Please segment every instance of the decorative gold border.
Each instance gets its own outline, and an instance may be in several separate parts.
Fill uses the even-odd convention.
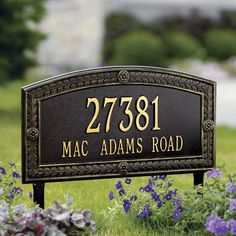
[[[109,67],[80,71],[70,73],[38,82],[22,88],[22,174],[24,183],[30,183],[40,181],[51,181],[100,178],[117,177],[121,176],[118,166],[122,161],[116,161],[88,163],[80,164],[76,163],[60,165],[40,165],[40,101],[51,97],[78,90],[102,86],[107,86],[124,84],[141,85],[150,85],[168,87],[201,95],[202,111],[202,127],[201,131],[202,141],[202,155],[196,157],[189,156],[174,158],[162,158],[142,159],[126,161],[127,171],[127,176],[145,175],[149,175],[153,173],[183,173],[211,169],[215,164],[215,130],[213,126],[215,123],[215,101],[216,97],[215,93],[216,83],[212,81],[207,80],[194,76],[159,68],[147,67],[123,66],[125,67]],[[127,80],[120,80],[119,76],[122,71],[126,71]]]

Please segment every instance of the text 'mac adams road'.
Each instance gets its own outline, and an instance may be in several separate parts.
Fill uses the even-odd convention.
[[[22,88],[22,153],[23,183],[87,179],[179,173],[192,173],[211,169],[215,164],[215,92],[216,86],[215,82],[190,75],[159,68],[133,66],[107,67],[73,72],[37,82]]]

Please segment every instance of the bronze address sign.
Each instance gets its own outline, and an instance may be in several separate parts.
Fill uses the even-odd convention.
[[[22,152],[23,182],[28,183],[69,180],[118,177],[125,175],[130,176],[182,173],[205,171],[213,167],[215,163],[215,83],[195,76],[158,68],[146,67],[128,66],[124,67],[110,67],[79,71],[44,80],[22,88]]]

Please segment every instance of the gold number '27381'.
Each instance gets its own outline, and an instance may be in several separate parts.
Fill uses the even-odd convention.
[[[144,96],[140,96],[135,102],[135,106],[138,113],[135,119],[135,123],[138,130],[143,131],[148,127],[150,119],[149,120],[149,115],[147,111],[149,104],[148,98]],[[128,123],[125,125],[122,119],[119,124],[119,129],[123,132],[129,131],[133,124],[134,117],[133,113],[130,109],[132,102],[133,97],[121,97],[120,99],[119,106],[121,107],[125,106],[124,113],[128,118]],[[86,130],[86,133],[99,133],[101,124],[95,122],[99,114],[100,109],[99,102],[97,98],[93,97],[94,98],[87,98],[86,108],[89,108],[90,104],[94,104],[94,113],[92,118]],[[104,108],[108,105],[110,105],[109,108],[105,123],[105,132],[108,133],[110,129],[111,125],[112,116],[115,105],[117,101],[117,98],[111,98],[105,97],[102,108]],[[153,106],[153,110],[154,118],[152,130],[160,130],[159,123],[159,97],[157,96],[151,103]],[[140,121],[142,117],[143,122]]]

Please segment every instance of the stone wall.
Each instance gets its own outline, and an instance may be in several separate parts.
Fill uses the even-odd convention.
[[[69,0],[65,1],[61,0],[48,0],[47,7],[48,13],[44,20],[40,25],[40,29],[47,34],[47,39],[42,44],[39,50],[39,59],[42,65],[52,69],[62,68],[66,69],[75,69],[98,66],[101,62],[101,54],[100,50],[101,46],[104,29],[104,23],[105,13],[103,6],[104,0],[94,0],[90,1],[86,0]]]

